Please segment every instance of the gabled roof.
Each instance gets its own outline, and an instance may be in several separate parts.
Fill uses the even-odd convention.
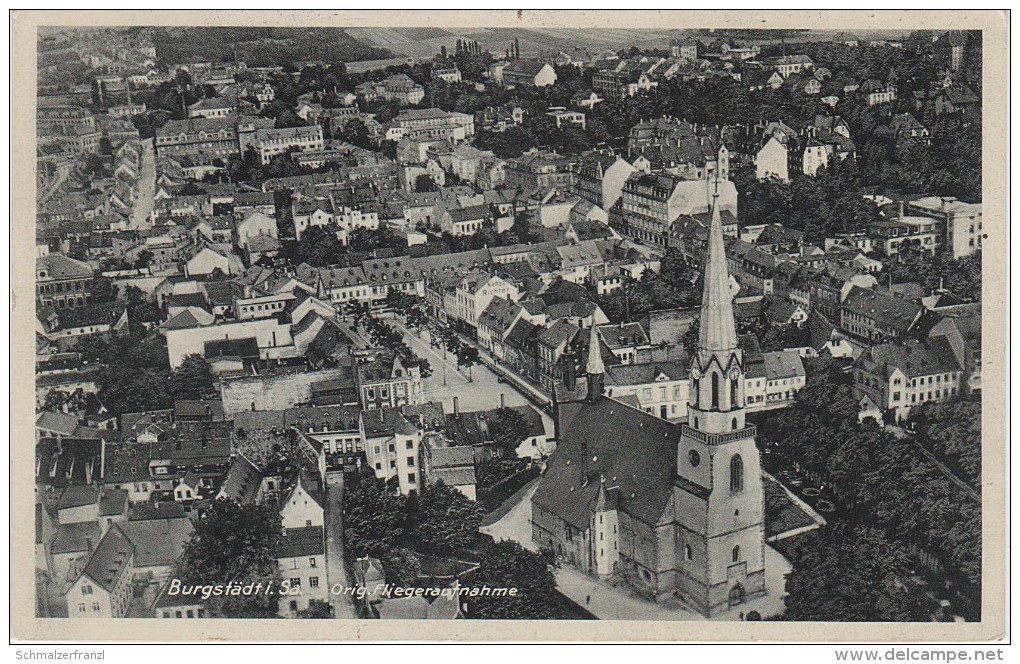
[[[300,528],[284,528],[275,556],[278,559],[317,556],[324,555],[325,551],[324,530],[322,526],[313,526]]]
[[[517,304],[499,296],[492,298],[489,304],[479,317],[478,322],[479,326],[484,325],[494,330],[500,334],[505,334],[510,326],[514,321],[521,311],[521,307]]]
[[[122,576],[129,568],[129,564],[134,552],[134,546],[121,530],[118,524],[113,524],[109,529],[99,544],[82,573],[86,577],[108,592],[112,591]]]
[[[120,529],[134,547],[134,555],[133,568],[156,567],[169,567],[179,560],[183,554],[185,545],[195,530],[190,520],[186,518],[164,519],[136,520],[120,524]]]
[[[923,341],[909,340],[903,343],[886,343],[873,346],[858,360],[863,363],[872,362],[884,371],[886,376],[890,376],[893,370],[898,370],[908,378],[960,371],[961,368],[947,340],[943,336]]]
[[[99,543],[101,536],[100,526],[96,520],[57,525],[55,538],[51,546],[50,553],[54,555],[72,553],[83,553],[88,552],[90,546],[94,548]]]
[[[99,493],[97,489],[90,485],[74,485],[66,488],[61,494],[57,502],[57,509],[71,509],[84,506],[97,504],[99,500]]]
[[[547,470],[532,499],[533,504],[559,517],[575,528],[587,529],[603,480],[606,490],[617,492],[618,509],[646,524],[654,526],[660,519],[673,494],[676,469],[676,451],[680,436],[680,428],[666,421],[607,398],[600,398],[594,404],[583,402],[569,421],[563,423],[563,430],[556,454],[551,457]],[[584,451],[588,455],[586,464],[582,462],[581,455]],[[588,477],[582,477],[582,470],[587,465]],[[627,445],[621,448],[620,441],[627,441]]]
[[[917,318],[923,307],[919,304],[888,293],[853,286],[843,302],[843,309],[873,319],[883,327],[888,327],[903,333],[907,331]]]
[[[686,380],[689,373],[689,363],[685,360],[669,360],[671,361],[623,365],[606,366],[606,385],[637,385],[653,383],[662,376],[669,380]]]
[[[763,353],[766,377],[770,380],[802,377],[806,375],[802,359],[796,350],[783,350]]]
[[[42,270],[47,271],[47,278],[56,280],[73,279],[87,279],[93,276],[93,271],[87,264],[60,254],[50,254],[36,259],[36,267],[37,273]]]
[[[547,64],[542,62],[526,60],[514,60],[507,64],[503,69],[503,74],[505,77],[508,73],[513,75],[536,76]]]

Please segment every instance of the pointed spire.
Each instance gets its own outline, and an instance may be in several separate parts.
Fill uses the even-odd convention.
[[[737,349],[737,343],[722,229],[721,212],[719,207],[718,178],[716,176],[711,222],[709,231],[708,248],[705,266],[704,285],[699,335],[699,350],[709,353]]]

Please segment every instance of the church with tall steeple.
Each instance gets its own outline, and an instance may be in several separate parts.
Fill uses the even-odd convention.
[[[695,611],[710,617],[765,594],[764,494],[754,427],[745,422],[744,368],[735,328],[718,200],[713,202],[706,261],[698,346],[690,367],[690,392],[687,423],[671,423],[603,395],[604,371],[597,331],[592,330],[584,381],[553,395],[559,444],[532,498],[532,537],[537,544],[551,549],[565,562],[597,577],[620,577],[651,598],[679,597]]]

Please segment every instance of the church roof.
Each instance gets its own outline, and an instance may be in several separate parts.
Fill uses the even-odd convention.
[[[607,490],[618,489],[618,509],[645,523],[653,526],[658,522],[671,498],[676,470],[677,445],[681,434],[678,426],[608,398],[600,398],[594,403],[583,403],[563,426],[562,439],[533,498],[533,504],[556,515],[574,527],[585,530],[598,498],[599,488],[604,477]],[[584,483],[582,467],[586,467],[588,478]],[[587,457],[587,464],[582,463],[582,453]]]

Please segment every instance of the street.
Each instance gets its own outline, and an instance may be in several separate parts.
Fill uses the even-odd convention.
[[[387,321],[404,334],[404,340],[418,356],[429,361],[433,371],[432,376],[423,380],[425,400],[442,402],[447,413],[453,412],[453,396],[459,397],[459,409],[464,412],[493,409],[500,407],[500,396],[503,395],[506,407],[532,405],[531,401],[511,384],[499,382],[497,375],[483,364],[476,364],[470,369],[471,380],[468,379],[468,370],[457,366],[456,357],[449,353],[445,359],[442,348],[432,348],[428,341],[430,332],[425,330],[421,339],[396,319]],[[547,432],[551,434],[553,427],[552,417],[540,410]]]
[[[342,510],[343,488],[343,472],[327,473],[325,483],[326,504],[325,508],[327,576],[329,588],[339,585],[344,588],[352,587],[346,572],[343,544],[343,517]],[[343,593],[334,593],[330,592],[330,602],[333,607],[333,617],[339,619],[356,619],[357,617],[350,595]]]
[[[131,228],[136,230],[146,228],[150,225],[149,219],[154,203],[156,177],[153,141],[151,139],[141,141],[142,152],[137,194],[134,207],[131,212],[130,223]]]

